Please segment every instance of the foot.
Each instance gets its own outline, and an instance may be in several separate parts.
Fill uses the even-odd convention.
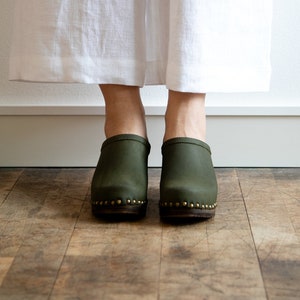
[[[100,158],[92,180],[91,192],[92,212],[97,217],[118,217],[122,216],[137,217],[144,217],[146,213],[147,201],[147,183],[148,179],[147,170],[147,162],[150,146],[147,140],[139,136],[130,134],[125,134],[112,137],[105,141],[102,146]]]
[[[162,148],[163,160],[160,187],[160,217],[168,219],[197,218],[211,218],[215,213],[217,194],[217,183],[215,174],[211,159],[211,154],[209,146],[205,143],[199,140],[191,138],[175,138],[169,140],[163,144]]]

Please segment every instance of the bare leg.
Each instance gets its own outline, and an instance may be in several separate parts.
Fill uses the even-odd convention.
[[[147,165],[150,148],[147,138],[144,109],[141,100],[138,87],[134,86],[116,85],[106,84],[108,85],[100,85],[106,104],[106,112],[105,133],[107,138],[102,145],[100,157],[92,180],[91,189],[91,201],[93,214],[97,217],[109,217],[125,219],[145,216],[147,205],[147,188],[148,184]]]
[[[195,138],[200,140],[205,141],[206,135],[206,126],[205,103],[205,94],[199,93],[187,93],[174,91],[170,90],[169,93],[168,104],[165,119],[166,126],[164,140],[165,141],[175,137],[186,137]]]
[[[102,84],[104,85],[99,85],[105,100],[106,108],[106,112],[105,133],[107,138],[111,137],[115,135],[124,134],[135,134],[147,138],[144,107],[143,107],[139,91],[139,87],[133,86],[120,85],[108,84]]]
[[[211,158],[210,146],[205,143],[206,120],[205,113],[205,94],[195,93],[186,93],[169,91],[169,99],[166,114],[166,129],[162,151],[163,160],[160,187],[160,217],[168,219],[175,219],[198,218],[204,219],[213,217],[215,213],[217,196],[217,182]]]

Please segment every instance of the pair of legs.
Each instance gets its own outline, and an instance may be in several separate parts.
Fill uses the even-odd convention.
[[[147,137],[145,114],[139,91],[139,87],[107,84],[100,87],[105,99],[106,107],[106,115],[105,132],[107,139],[101,147],[101,154],[93,177],[91,190],[92,210],[93,214],[98,217],[119,216],[145,216],[147,205],[147,171],[148,165],[147,163],[150,147]],[[197,93],[185,93],[170,90],[165,118],[166,127],[162,147],[162,168],[160,184],[160,199],[159,204],[161,217],[170,219],[185,218],[209,218],[214,215],[216,206],[217,185],[209,147],[205,142],[206,121],[205,110],[205,94]]]
[[[107,138],[121,134],[135,134],[143,137],[147,139],[147,134],[144,109],[140,96],[139,87],[122,85],[106,84],[102,84],[100,88],[104,97],[106,106],[106,114],[105,133]],[[175,137],[189,137],[205,141],[206,129],[205,100],[205,94],[199,93],[195,93],[179,92],[170,90],[168,97],[168,104],[165,117],[165,130],[164,141],[168,140]]]

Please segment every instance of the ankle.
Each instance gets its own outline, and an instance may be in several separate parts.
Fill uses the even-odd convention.
[[[164,141],[172,138],[179,137],[188,137],[198,139],[204,141],[206,140],[206,125],[205,102],[205,94],[199,94],[185,93],[170,91],[168,104],[165,117],[165,130]]]
[[[124,106],[122,110],[120,106],[116,109],[108,109],[106,113],[105,130],[106,137],[109,138],[109,137],[121,134],[133,134],[138,135],[144,138],[147,138],[147,133],[146,126],[145,115],[143,107],[129,108],[127,111]]]
[[[132,125],[127,124],[123,126],[113,125],[115,124],[111,125],[106,124],[104,129],[106,138],[109,138],[113,136],[124,134],[132,134],[137,135],[146,139],[147,139],[147,134],[145,126],[141,125],[130,124]]]
[[[170,128],[172,129],[167,129],[165,132],[163,139],[164,142],[173,138],[181,137],[185,137],[192,138],[200,140],[204,142],[206,141],[206,135],[205,130],[202,129],[204,128],[199,129],[199,128],[194,129],[188,126],[179,126],[175,127]]]
[[[145,113],[143,105],[140,96],[139,89],[138,87],[121,85],[101,85],[100,87],[104,97],[106,114],[105,128],[104,128],[106,137],[108,138],[116,135],[123,134],[133,134],[138,135],[144,138],[147,138],[146,124],[145,117]]]
[[[173,129],[171,130],[166,130],[166,131],[163,138],[163,142],[164,142],[173,138],[179,138],[177,137],[183,138],[185,137],[192,138],[206,142],[206,133],[198,130],[197,131],[191,130],[184,130],[180,129],[176,130],[177,129]]]

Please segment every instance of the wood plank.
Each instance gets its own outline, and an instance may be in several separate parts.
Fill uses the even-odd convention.
[[[52,189],[54,185],[53,183],[55,178],[60,171],[57,169],[25,169],[19,179],[17,183],[14,187],[9,196],[6,200],[1,206],[0,219],[15,220],[34,218],[35,216],[40,210],[44,203],[48,193]]]
[[[10,192],[14,186],[14,185],[23,171],[23,169],[14,169],[4,168],[0,168],[0,205],[4,202],[7,196]]]
[[[0,257],[13,257],[18,253],[19,249],[22,244],[26,229],[25,227],[26,223],[26,221],[22,220],[0,220],[0,226],[1,230],[0,235],[1,236],[0,241]]]
[[[300,234],[300,168],[296,168],[292,169],[271,169],[275,180],[276,186],[280,194],[286,195],[281,199],[283,200],[291,222],[297,234]]]
[[[23,241],[6,276],[3,281],[0,293],[3,297],[10,295],[10,297],[15,296],[15,298],[31,295],[39,295],[42,297],[47,297],[51,291],[67,247],[72,230],[67,230],[55,228],[52,224],[46,224],[42,221],[36,221],[26,225],[26,234],[22,238]]]
[[[247,170],[240,169],[238,173],[247,209],[252,231],[260,262],[265,286],[269,299],[300,299],[300,290],[299,286],[300,278],[300,250],[299,227],[299,219],[300,211],[299,207],[300,191],[300,178],[299,169],[286,169],[282,170],[270,169],[260,169]]]
[[[59,295],[72,298],[77,296],[84,299],[94,298],[97,291],[102,295],[109,294],[112,298],[123,295],[134,296],[139,298],[145,296],[157,296],[157,291],[160,262],[160,234],[153,231],[148,232],[139,227],[138,223],[129,225],[127,231],[121,228],[97,230],[91,229],[76,229],[73,235],[63,263],[52,295],[54,300]],[[110,290],[111,284],[119,284],[118,290]],[[143,287],[139,290],[136,289],[136,285]],[[132,294],[135,289],[137,294]],[[100,287],[101,291],[97,289]]]
[[[0,219],[16,220],[33,218],[42,219],[55,219],[59,218],[64,221],[70,218],[74,219],[78,218],[87,193],[90,187],[91,169],[78,169],[74,170],[70,169],[26,169],[20,177],[13,190],[6,201],[1,206]]]
[[[210,221],[182,226],[165,225],[163,229],[161,273],[160,278],[160,299],[266,299],[264,287],[248,221],[235,170],[218,169],[219,194],[217,212],[215,218]]]
[[[5,198],[0,204],[0,299],[61,299],[73,298],[104,299],[267,299],[299,299],[300,226],[299,219],[300,178],[299,169],[216,169],[219,185],[218,205],[215,218],[205,222],[174,225],[160,222],[158,209],[160,169],[149,169],[149,205],[146,219],[134,222],[110,222],[96,219],[91,215],[90,198],[90,184],[94,169],[25,169],[2,177]]]
[[[59,296],[63,298],[102,299],[157,299],[160,264],[161,236],[162,228],[158,216],[158,193],[157,184],[159,179],[157,170],[149,170],[152,178],[149,182],[149,206],[146,218],[135,222],[111,222],[94,218],[91,214],[89,195],[77,223],[55,285],[51,298],[56,300]]]
[[[83,204],[85,200],[87,191],[90,185],[90,169],[75,170],[65,169],[25,169],[14,188],[1,207],[0,218],[3,223],[2,238],[0,245],[0,255],[14,255],[14,260],[6,274],[0,290],[0,297],[15,299],[27,299],[48,299],[54,284]]]
[[[6,274],[8,271],[14,259],[14,257],[0,257],[0,285],[1,287],[4,277],[5,279]]]

